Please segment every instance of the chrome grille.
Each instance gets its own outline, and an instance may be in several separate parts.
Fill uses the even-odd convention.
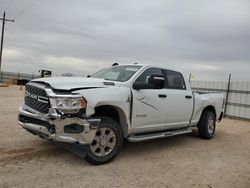
[[[46,92],[43,88],[36,87],[30,84],[26,84],[25,91],[25,105],[26,105],[31,108],[37,111],[45,114],[49,112],[49,107],[50,109],[49,101]],[[39,98],[43,98],[43,101],[39,100]]]

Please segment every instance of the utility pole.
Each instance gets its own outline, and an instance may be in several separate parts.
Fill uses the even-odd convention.
[[[1,21],[2,19],[2,27],[1,42],[1,46],[0,50],[1,48],[0,55],[0,73],[1,71],[1,67],[2,59],[3,45],[4,34],[5,22],[9,21],[10,22],[14,22],[14,18],[13,20],[7,19],[5,17],[5,11],[3,14],[3,18],[0,18]]]

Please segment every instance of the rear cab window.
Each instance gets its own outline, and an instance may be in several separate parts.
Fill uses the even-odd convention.
[[[182,74],[179,72],[167,70],[165,70],[165,88],[169,89],[173,89],[186,90],[186,86],[185,81]]]

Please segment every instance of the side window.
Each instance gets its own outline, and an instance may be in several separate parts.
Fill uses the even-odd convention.
[[[167,83],[165,84],[167,85],[166,88],[171,89],[180,89],[185,90],[186,88],[185,82],[183,77],[181,73],[173,71],[166,70]]]
[[[163,75],[163,73],[162,69],[156,68],[150,68],[146,70],[136,79],[136,81],[134,82],[139,83],[137,82],[142,83],[148,83],[150,76],[154,74]]]

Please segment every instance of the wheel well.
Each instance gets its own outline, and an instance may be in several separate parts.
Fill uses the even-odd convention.
[[[216,111],[214,106],[210,105],[211,106],[208,106],[203,109],[203,114],[205,111],[209,111],[212,112],[215,116],[216,119]]]
[[[114,106],[106,105],[102,105],[104,106],[99,106],[95,108],[95,114],[92,116],[106,116],[111,118],[117,122],[122,128],[124,137],[126,137],[128,133],[128,127],[126,119],[126,116],[123,111],[119,108]]]

